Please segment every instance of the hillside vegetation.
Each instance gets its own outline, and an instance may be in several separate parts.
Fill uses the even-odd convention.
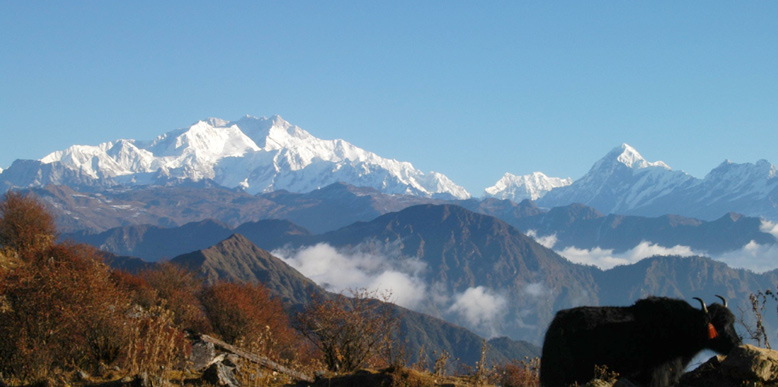
[[[199,337],[217,337],[224,345],[261,358],[265,365],[242,360],[233,353],[219,358],[217,371],[230,369],[229,376],[239,385],[291,385],[299,381],[287,375],[317,375],[324,385],[362,384],[389,385],[536,385],[538,361],[529,359],[491,363],[487,361],[488,346],[484,341],[480,361],[474,364],[457,363],[450,353],[438,353],[429,358],[422,350],[412,364],[399,326],[404,321],[386,297],[358,289],[348,295],[315,294],[299,313],[293,311],[260,282],[222,282],[215,273],[204,278],[173,263],[159,264],[135,274],[111,269],[103,260],[103,254],[91,246],[59,242],[52,217],[34,198],[10,191],[0,200],[0,385],[128,385],[161,386],[175,384],[224,384],[207,378],[210,368],[201,367],[194,355],[200,351]],[[267,363],[278,368],[296,370],[288,374],[267,369]],[[455,376],[444,374],[456,363]]]

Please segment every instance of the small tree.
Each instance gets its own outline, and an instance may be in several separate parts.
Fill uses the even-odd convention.
[[[749,337],[757,343],[757,346],[763,346],[768,349],[771,348],[765,326],[763,322],[763,313],[767,305],[768,297],[778,302],[778,296],[772,290],[769,289],[750,294],[749,298],[751,305],[751,313],[753,313],[753,325],[747,321],[747,313],[742,307],[738,307],[740,311],[740,315],[738,322],[745,330]]]
[[[15,191],[8,191],[0,202],[0,247],[13,251],[23,256],[28,252],[35,250],[42,250],[53,244],[56,239],[56,228],[53,218],[42,204],[30,195],[24,195]]]
[[[196,274],[170,262],[164,262],[151,269],[143,271],[140,275],[156,292],[158,297],[162,300],[164,307],[173,312],[173,319],[178,327],[184,329],[190,329],[201,332],[207,332],[211,330],[198,296],[203,288],[203,281]]]
[[[375,298],[378,293],[363,289],[350,291],[352,297],[347,297],[342,294],[332,297],[319,294],[312,295],[313,302],[301,313],[297,315],[296,324],[299,331],[319,349],[329,370],[336,371],[350,372],[360,368],[378,355],[382,343],[392,339],[392,332],[396,331],[398,320],[387,303],[390,295],[386,294],[380,297],[381,301]]]
[[[221,282],[205,288],[201,296],[201,301],[214,332],[227,342],[235,344],[241,344],[266,356],[279,360],[284,359],[288,360],[294,356],[298,338],[292,328],[280,302],[272,297],[266,287],[260,284]]]

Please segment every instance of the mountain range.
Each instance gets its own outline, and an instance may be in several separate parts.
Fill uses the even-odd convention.
[[[580,203],[593,207],[604,213],[655,216],[673,214],[702,219],[712,220],[731,212],[770,219],[778,219],[778,178],[775,166],[763,159],[755,163],[736,164],[729,161],[724,162],[700,180],[682,171],[675,171],[663,162],[648,162],[631,146],[623,144],[595,163],[586,175],[567,186],[557,188],[549,192],[537,201],[539,205],[549,207]]]
[[[302,302],[314,282],[324,289],[336,292],[350,287],[393,288],[398,305],[449,323],[465,327],[484,337],[506,337],[540,344],[547,325],[557,310],[580,305],[628,305],[638,298],[650,295],[677,297],[690,300],[693,296],[715,301],[715,293],[727,297],[733,311],[748,319],[749,294],[772,288],[778,279],[778,269],[761,273],[734,268],[706,257],[657,256],[607,270],[571,262],[538,243],[504,221],[454,205],[418,205],[380,216],[369,222],[357,222],[337,230],[320,234],[307,233],[285,221],[266,220],[229,230],[219,223],[211,221],[170,229],[161,239],[188,241],[179,250],[211,244],[169,258],[200,273],[208,280],[262,281],[287,302],[295,304]],[[161,244],[152,241],[141,248],[147,238],[155,239],[154,232],[138,234],[136,251],[151,255],[154,246],[167,254],[176,253]],[[113,241],[97,247],[104,247],[134,233],[118,229],[103,235],[101,241]],[[775,315],[764,314],[769,327],[778,326]],[[197,241],[199,236],[211,234],[211,240]],[[130,258],[112,260],[119,267]],[[272,229],[280,230],[269,236],[265,234]],[[236,233],[237,228],[248,235]]]
[[[94,146],[76,145],[47,155],[39,160],[17,160],[8,168],[0,171],[0,186],[7,188],[40,188],[51,184],[67,186],[80,192],[98,192],[106,190],[158,186],[211,187],[220,186],[254,195],[278,192],[307,193],[337,183],[376,189],[383,193],[431,199],[467,200],[471,194],[442,174],[434,172],[424,173],[414,168],[411,163],[383,158],[342,140],[322,140],[276,116],[259,118],[247,116],[235,122],[212,118],[164,134],[151,141],[118,140]],[[701,179],[671,168],[661,161],[648,162],[629,144],[622,144],[597,161],[585,175],[575,180],[549,177],[539,171],[519,177],[508,172],[492,186],[485,189],[483,197],[511,200],[518,203],[525,199],[536,201],[539,206],[549,208],[581,203],[607,214],[654,216],[672,214],[712,221],[730,212],[778,221],[778,179],[775,166],[764,160],[740,164],[725,161]]]
[[[495,217],[538,239],[553,240],[545,245],[559,251],[567,248],[590,249],[610,249],[619,254],[644,243],[667,247],[683,246],[696,253],[716,256],[742,249],[748,245],[775,246],[778,227],[766,220],[730,213],[714,221],[708,221],[674,215],[651,217],[624,215],[604,215],[592,207],[576,204],[545,210],[526,200],[519,203],[497,199],[448,201],[410,196],[384,194],[374,189],[354,187],[338,183],[306,194],[278,192],[256,196],[220,188],[150,187],[143,189],[103,192],[99,195],[79,193],[64,187],[50,186],[32,191],[50,205],[66,238],[92,244],[117,255],[134,255],[150,260],[169,258],[190,251],[207,247],[234,233],[242,233],[267,250],[280,247],[290,238],[305,239],[312,235],[333,231],[357,222],[368,222],[382,215],[399,211],[416,205],[445,204],[455,205],[477,213]]]
[[[276,116],[259,118],[247,116],[234,122],[213,118],[199,121],[189,127],[168,132],[148,142],[123,139],[94,146],[76,145],[50,154],[39,160],[18,160],[0,175],[6,185],[18,187],[44,186],[48,184],[66,185],[87,190],[119,186],[168,185],[210,180],[221,186],[240,189],[252,194],[284,190],[295,192],[308,192],[336,182],[345,182],[358,186],[374,187],[387,193],[406,194],[426,197],[467,198],[469,194],[442,174],[431,172],[426,174],[416,169],[409,163],[384,158],[359,148],[343,140],[322,140]]]
[[[481,337],[488,337],[496,357],[535,356],[547,325],[558,310],[581,305],[627,305],[648,294],[683,298],[725,296],[744,323],[749,324],[750,294],[773,287],[778,279],[774,254],[778,245],[778,180],[775,167],[765,160],[746,165],[724,162],[701,180],[659,161],[649,162],[628,144],[615,147],[578,180],[556,178],[537,172],[520,177],[507,173],[478,199],[438,172],[422,173],[407,162],[386,159],[340,140],[321,140],[276,116],[269,118],[247,117],[231,122],[212,118],[162,135],[152,141],[119,140],[95,146],[74,146],[36,160],[18,160],[0,173],[1,187],[27,190],[41,199],[55,216],[62,238],[93,245],[107,252],[107,261],[117,269],[140,270],[167,259],[198,272],[208,281],[260,281],[292,308],[305,304],[311,292],[336,292],[351,288],[392,288],[405,333],[412,343],[474,361],[479,357]],[[646,245],[672,248],[663,256],[644,255],[619,266],[599,267],[569,259],[566,250],[624,252]],[[759,272],[731,267],[713,257],[765,247]],[[765,314],[767,327],[778,327],[778,315]]]

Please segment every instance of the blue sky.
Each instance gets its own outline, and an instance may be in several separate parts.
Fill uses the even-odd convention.
[[[148,139],[207,117],[229,119],[278,114],[322,139],[340,138],[385,157],[408,161],[421,170],[442,172],[477,197],[505,173],[522,174],[540,171],[552,176],[579,178],[605,153],[626,141],[651,161],[660,160],[700,178],[727,158],[735,162],[778,161],[778,2],[670,1],[647,2],[599,1],[414,2],[334,1],[212,2],[0,1],[0,167],[7,168],[15,158],[35,159],[73,144],[95,144],[120,138]]]

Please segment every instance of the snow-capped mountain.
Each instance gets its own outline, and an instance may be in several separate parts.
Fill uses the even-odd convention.
[[[568,186],[554,189],[537,201],[539,205],[547,207],[563,206],[573,203],[581,203],[595,208],[604,213],[614,213],[651,216],[674,214],[709,220],[717,219],[728,212],[736,212],[752,216],[760,216],[771,219],[778,219],[778,180],[775,166],[764,160],[753,163],[736,164],[726,161],[712,171],[703,179],[696,178],[682,171],[675,171],[662,161],[648,162],[632,147],[624,143],[595,163],[588,173]]]
[[[572,184],[572,179],[568,178],[549,177],[541,172],[534,172],[527,175],[519,176],[507,173],[494,185],[485,189],[484,193],[484,197],[488,197],[502,199],[507,199],[518,203],[525,199],[536,200],[542,197],[547,193],[556,188],[567,186]]]
[[[20,187],[42,186],[50,183],[77,186],[97,186],[165,184],[185,182],[212,181],[227,188],[239,187],[252,194],[280,190],[295,192],[307,192],[338,182],[375,188],[386,193],[452,199],[468,199],[469,193],[442,174],[433,172],[426,174],[414,168],[410,163],[384,158],[341,140],[322,140],[276,116],[265,119],[247,116],[234,122],[213,118],[164,134],[149,142],[130,140],[119,140],[94,146],[77,145],[52,153],[37,161],[18,160],[0,175],[0,180],[9,185]]]
[[[652,204],[637,210],[646,214],[668,213],[676,213],[708,220],[717,218],[728,212],[735,212],[751,216],[756,216],[774,220],[778,220],[778,176],[776,176],[776,167],[765,160],[760,160],[755,163],[746,163],[738,164],[727,160],[711,171],[702,179],[695,179],[693,183],[679,188]]]
[[[682,171],[674,171],[666,164],[660,161],[654,162],[647,161],[632,147],[626,143],[614,149],[592,166],[588,173],[568,186],[551,191],[538,202],[545,206],[559,206],[577,202],[596,208],[604,213],[625,213],[632,209],[649,204],[656,199],[673,191],[678,187],[693,181],[693,177]]]

